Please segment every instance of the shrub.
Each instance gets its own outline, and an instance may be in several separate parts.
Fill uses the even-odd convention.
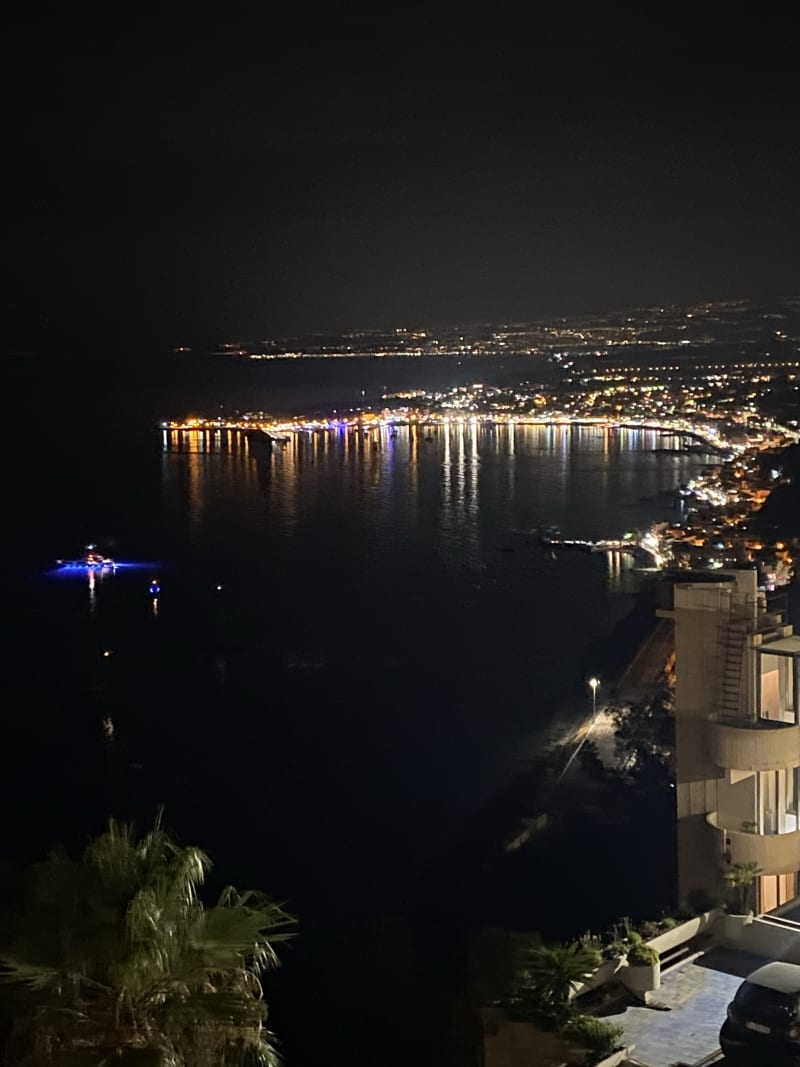
[[[755,909],[755,889],[759,877],[763,872],[756,862],[746,862],[732,865],[725,873],[725,880],[730,887],[729,894],[728,910],[736,914],[744,914]]]
[[[675,928],[678,923],[676,918],[672,916],[664,916],[661,921],[661,925],[664,930],[670,930]]]
[[[661,927],[659,923],[648,920],[641,923],[639,930],[642,936],[645,940],[649,940],[657,936],[661,931]]]
[[[591,1062],[596,1063],[619,1047],[623,1031],[622,1027],[610,1023],[602,1019],[591,1016],[576,1016],[563,1031],[566,1037],[580,1047],[591,1053]]]
[[[659,954],[653,947],[643,942],[639,942],[632,945],[628,953],[627,959],[630,966],[655,966],[659,961]]]
[[[567,944],[543,945],[537,939],[529,938],[525,944],[518,943],[517,948],[504,970],[500,971],[494,981],[496,992],[493,1000],[501,1006],[510,1020],[517,1021],[532,1021],[548,1029],[562,1027],[572,1015],[570,1000],[572,992],[594,973],[602,960],[599,950],[579,942]],[[473,983],[473,994],[479,990]]]
[[[558,1019],[568,1010],[570,994],[596,970],[601,961],[601,953],[596,949],[577,942],[570,944],[543,946],[536,950],[525,960],[517,991],[523,996],[531,997],[538,1006],[543,1015]]]
[[[625,940],[617,938],[606,945],[602,950],[603,959],[618,959],[624,957],[628,950],[628,945]]]
[[[601,951],[603,946],[602,938],[598,935],[594,934],[591,930],[587,930],[579,939],[580,943],[589,948]]]

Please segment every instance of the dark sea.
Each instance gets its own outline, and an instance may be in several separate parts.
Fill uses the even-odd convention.
[[[460,426],[365,436],[333,432],[299,436],[284,448],[256,450],[230,435],[178,439],[155,428],[163,417],[254,410],[295,412],[374,405],[385,389],[546,379],[547,369],[531,361],[333,360],[253,364],[178,357],[132,366],[129,375],[28,373],[19,431],[6,437],[12,564],[7,586],[1,798],[5,816],[1,859],[26,862],[60,841],[75,849],[112,814],[146,824],[160,804],[178,839],[203,846],[216,864],[211,886],[262,887],[299,916],[300,934],[267,990],[288,1064],[409,1062],[443,1062],[426,1035],[441,1031],[458,930],[484,907],[493,858],[473,867],[458,858],[482,812],[550,745],[569,735],[589,711],[586,677],[604,674],[609,638],[634,607],[642,577],[632,560],[574,553],[555,557],[540,547],[537,532],[552,525],[577,538],[614,536],[675,514],[670,490],[698,470],[698,457],[653,453],[669,441],[653,432]],[[555,909],[558,931],[602,908],[587,889],[594,877],[549,868],[518,890],[530,899],[532,928],[543,908]],[[79,555],[89,540],[128,566],[97,580],[50,573],[53,559]],[[110,740],[101,725],[110,716],[115,730]]]

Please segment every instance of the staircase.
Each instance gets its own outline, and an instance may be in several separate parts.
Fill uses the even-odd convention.
[[[722,716],[739,718],[743,715],[745,699],[742,689],[743,672],[746,638],[751,629],[749,618],[730,614],[727,623],[720,628],[720,674],[719,711]]]

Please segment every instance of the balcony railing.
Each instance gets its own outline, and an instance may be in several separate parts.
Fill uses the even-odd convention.
[[[711,720],[709,726],[709,748],[712,759],[720,768],[744,771],[763,771],[800,766],[800,725],[762,718],[754,719],[742,719],[725,715],[718,715]]]
[[[800,829],[780,834],[763,834],[743,832],[729,829],[720,825],[717,812],[712,812],[707,817],[708,823],[724,834],[730,849],[730,861],[733,865],[755,863],[766,874],[789,873],[800,869]]]
[[[767,611],[759,616],[757,621],[750,632],[753,634],[758,634],[762,635],[780,631],[784,624],[784,620],[785,616],[779,612]]]
[[[766,591],[766,606],[769,613],[780,615],[784,619],[788,618],[789,606],[789,598],[787,593],[780,591]]]

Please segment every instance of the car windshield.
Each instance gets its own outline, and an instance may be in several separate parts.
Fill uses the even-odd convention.
[[[737,1015],[748,1021],[754,1021],[775,1028],[786,1026],[796,1015],[799,995],[782,993],[750,982],[744,982],[734,997],[733,1008]]]

